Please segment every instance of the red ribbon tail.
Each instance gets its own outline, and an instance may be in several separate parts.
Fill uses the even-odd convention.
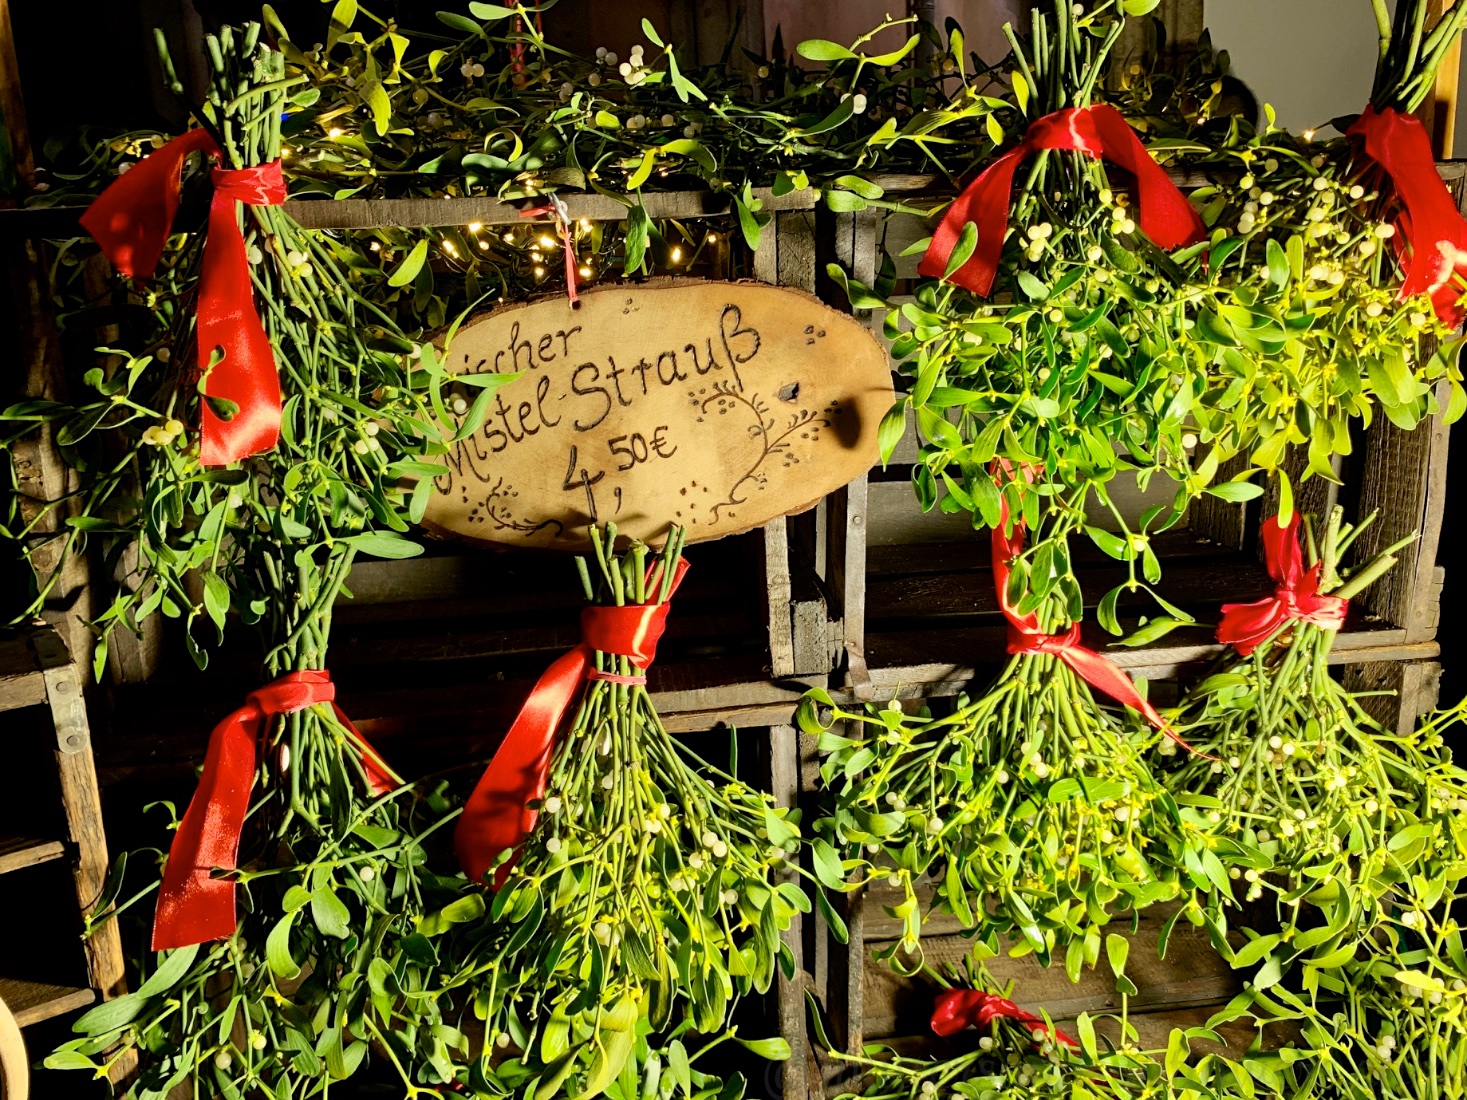
[[[1220,644],[1232,646],[1240,655],[1247,656],[1260,644],[1265,641],[1283,624],[1287,616],[1285,606],[1275,597],[1268,597],[1258,601],[1241,604],[1224,604],[1221,609],[1222,615],[1215,636]]]
[[[1398,227],[1406,237],[1409,254],[1402,259],[1405,275],[1401,293],[1403,299],[1422,294],[1429,295],[1442,322],[1454,328],[1463,318],[1461,269],[1467,262],[1467,223],[1438,172],[1429,134],[1419,118],[1388,108],[1381,112],[1369,106],[1346,133],[1363,138],[1366,156],[1383,167],[1405,211]]]
[[[1121,704],[1137,711],[1156,729],[1190,753],[1211,761],[1215,758],[1197,749],[1175,732],[1149,701],[1142,697],[1130,677],[1121,669],[1102,655],[1078,644],[1059,651],[1055,654],[1089,685]]]
[[[987,999],[987,995],[978,990],[966,989],[946,989],[936,996],[930,1024],[932,1031],[941,1037],[949,1037],[960,1032],[973,1024],[979,1011]]]
[[[197,319],[199,369],[208,371],[204,389],[209,397],[233,402],[238,408],[232,419],[224,420],[206,401],[201,401],[200,461],[205,466],[225,465],[272,449],[278,441],[281,416],[281,392],[275,356],[255,306],[247,256],[234,199],[217,190],[211,202],[208,231],[200,274]],[[222,358],[212,369],[208,368],[216,348],[223,350]]]
[[[998,158],[964,189],[952,204],[934,232],[932,242],[919,265],[919,273],[925,277],[938,278],[944,277],[949,259],[966,224],[973,221],[977,229],[977,244],[971,257],[949,280],[983,298],[990,294],[997,273],[1007,232],[1013,182],[1018,166],[1033,151],[1026,142]]]
[[[194,129],[176,137],[140,161],[109,185],[90,205],[79,220],[118,272],[128,277],[152,277],[172,229],[180,198],[182,165],[193,152],[217,153],[218,147],[205,129]]]
[[[548,214],[554,217],[562,243],[568,301],[574,309],[579,307],[577,258],[575,254],[574,239],[570,225],[562,213],[563,206],[557,206],[554,199],[551,203],[522,210],[518,213],[521,218],[537,217]],[[523,49],[523,43],[518,43],[518,47]]]
[[[1153,157],[1119,111],[1107,104],[1096,104],[1088,110],[1104,147],[1104,158],[1131,173],[1135,180],[1139,227],[1154,244],[1168,251],[1205,239],[1206,229],[1201,217],[1182,192]]]
[[[350,720],[341,708],[333,702],[332,707],[338,720],[356,739],[360,748],[360,757],[366,776],[369,789],[372,795],[379,797],[396,789],[401,785],[401,781]]]
[[[1024,1011],[1008,999],[974,989],[951,989],[940,992],[935,1000],[930,1025],[934,1033],[942,1037],[949,1037],[969,1027],[987,1028],[995,1018],[1008,1018],[1029,1027],[1033,1034],[1046,1034],[1052,1031],[1056,1040],[1072,1047],[1078,1047],[1078,1043],[1064,1032],[1054,1028],[1042,1018]]]
[[[257,761],[257,745],[264,717],[258,706],[250,705],[234,711],[216,726],[211,736],[198,787],[175,833],[161,883],[152,936],[152,950],[158,951],[226,938],[236,929],[236,882],[231,878],[215,878],[213,868],[232,870],[237,866],[240,838],[250,801]]]
[[[503,852],[517,850],[535,826],[539,812],[529,804],[544,795],[557,731],[584,681],[594,651],[584,643],[557,658],[541,676],[466,803],[455,830],[455,848],[460,865],[471,882],[481,882]],[[495,887],[501,886],[512,863],[504,863],[496,874]]]

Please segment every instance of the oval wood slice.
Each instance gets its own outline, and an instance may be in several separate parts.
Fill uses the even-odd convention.
[[[29,1061],[21,1032],[13,1015],[4,1001],[0,999],[0,1100],[27,1100],[29,1093]]]
[[[455,335],[445,357],[452,373],[521,373],[482,399],[483,422],[448,455],[422,521],[432,533],[492,544],[584,550],[590,523],[613,521],[625,535],[658,542],[672,523],[687,527],[689,542],[721,538],[803,510],[868,470],[878,458],[877,427],[894,400],[886,351],[862,323],[803,292],[757,283],[668,280],[590,290],[575,311],[563,297],[501,308],[470,321]],[[483,391],[465,385],[462,397],[472,403]]]

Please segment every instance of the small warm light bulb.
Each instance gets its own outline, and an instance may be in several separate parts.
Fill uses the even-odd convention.
[[[538,261],[542,261],[544,258],[542,254],[537,250],[532,250],[531,255],[532,260]]]
[[[579,275],[583,278],[590,278],[593,274],[592,269],[588,266],[583,266],[579,268]]]
[[[591,230],[593,227],[592,223],[589,219],[583,218],[579,222],[580,228],[587,231]]]
[[[288,156],[292,155],[293,151],[290,146],[281,146],[281,152],[282,156]]]
[[[479,248],[482,250],[486,250],[490,247],[488,242],[481,239],[478,243]]]
[[[1314,139],[1317,131],[1313,129],[1307,129],[1302,132],[1302,139],[1307,142],[1312,142]]]
[[[671,252],[671,261],[675,263],[681,261],[682,257],[682,249],[679,247],[674,247]]]
[[[507,243],[514,244],[514,236],[512,232],[508,232],[503,235],[503,240]]]
[[[709,243],[716,243],[718,238],[716,233],[708,233],[707,239]]]
[[[332,138],[340,137],[345,132],[339,127],[331,127],[328,131],[328,136]]]
[[[466,228],[471,232],[477,233],[483,228],[482,223],[476,221],[468,224]]]
[[[450,242],[444,240],[442,247],[444,252],[450,255],[455,255],[456,251],[455,246]]]
[[[534,268],[534,273],[536,278],[543,278],[545,274],[545,269],[539,265]]]
[[[549,249],[556,246],[556,241],[549,236],[543,236],[539,238],[539,243],[543,249]]]
[[[380,242],[376,240],[372,240],[369,246],[372,251],[376,252],[381,250],[381,246]]]

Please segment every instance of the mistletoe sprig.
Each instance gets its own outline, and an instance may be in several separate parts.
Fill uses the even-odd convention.
[[[1259,487],[1240,481],[1212,487],[1218,459],[1195,461],[1194,403],[1206,389],[1207,367],[1179,351],[1187,305],[1173,260],[1138,233],[1138,212],[1130,197],[1112,187],[1101,163],[1076,151],[1041,150],[1020,170],[993,298],[983,298],[953,281],[977,247],[976,226],[969,222],[949,258],[944,276],[919,282],[913,302],[888,303],[886,287],[869,288],[830,268],[858,308],[886,308],[885,331],[897,369],[908,377],[908,389],[881,426],[882,457],[889,460],[913,413],[921,446],[912,476],[920,506],[970,514],[979,530],[999,523],[1000,501],[985,470],[996,459],[1032,469],[1068,502],[1075,488],[1109,506],[1108,482],[1128,474],[1144,484],[1160,474],[1180,483],[1173,502],[1146,512],[1134,531],[1121,519],[1119,535],[1096,528],[1089,533],[1104,553],[1129,565],[1128,590],[1139,589],[1138,569],[1152,583],[1160,575],[1149,537],[1178,521],[1190,500],[1205,490],[1235,501],[1258,495]],[[1052,111],[1100,102],[1108,58],[1124,18],[1107,3],[1086,12],[1058,3],[1052,15],[1036,10],[1026,43],[1011,31],[1010,96],[991,116],[996,146]],[[1123,589],[1118,587],[1103,603],[1102,624],[1119,635],[1113,609]],[[908,251],[927,250],[926,239]]]
[[[569,726],[558,738],[536,827],[508,867],[484,922],[464,929],[452,952],[456,972],[447,985],[469,992],[493,1039],[502,1033],[539,1060],[535,1095],[594,1096],[607,1089],[633,1063],[634,1035],[720,1034],[740,996],[768,991],[777,965],[790,966],[780,935],[811,903],[790,875],[801,847],[798,813],[774,807],[770,796],[713,767],[673,741],[654,710],[644,685],[596,679],[589,683]],[[594,559],[577,558],[587,601],[618,606],[667,604],[678,574],[684,532],[674,527],[659,553],[638,542],[618,551],[616,527],[591,528]],[[765,1057],[789,1057],[785,1039],[751,1040],[729,1031],[726,1037]],[[596,669],[621,678],[636,672],[628,657],[596,653]]]

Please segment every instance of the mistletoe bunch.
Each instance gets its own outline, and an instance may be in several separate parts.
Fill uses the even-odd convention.
[[[908,717],[897,707],[844,711],[821,689],[807,693],[798,715],[803,729],[820,737],[823,779],[834,790],[834,812],[817,825],[852,867],[860,867],[859,846],[878,858],[908,895],[896,914],[906,921],[905,935],[888,955],[900,969],[919,963],[920,915],[913,882],[927,875],[937,884],[937,900],[994,947],[1008,934],[1019,953],[1033,951],[1044,963],[1061,954],[1071,979],[1100,959],[1102,930],[1116,912],[1137,910],[1182,893],[1184,863],[1208,849],[1211,823],[1186,818],[1153,773],[1146,749],[1161,733],[1100,704],[1078,669],[1060,652],[1011,646],[1012,658],[997,679],[975,700],[962,695],[946,717]],[[1053,505],[1052,516],[1028,550],[994,530],[996,574],[1005,613],[1024,637],[1063,638],[1079,612],[1079,589],[1069,587],[1067,566],[1051,559],[1077,521],[1078,507]],[[1043,489],[1012,479],[1000,491],[1019,516]],[[834,722],[850,723],[841,733],[831,728]]]
[[[1394,893],[1418,873],[1441,888],[1462,874],[1453,814],[1464,806],[1462,776],[1442,749],[1440,734],[1432,728],[1396,734],[1382,728],[1329,673],[1327,658],[1339,622],[1286,621],[1255,644],[1239,644],[1247,653],[1232,656],[1188,691],[1177,713],[1176,726],[1212,759],[1176,757],[1165,781],[1181,803],[1225,823],[1215,850],[1234,877],[1245,876],[1247,901],[1275,891],[1286,908],[1307,896],[1361,910],[1338,918],[1362,933],[1374,926]],[[1344,525],[1337,507],[1318,540],[1309,532],[1310,567],[1321,595],[1343,600],[1362,590],[1395,562],[1393,546],[1353,572],[1340,569],[1343,554],[1368,523]],[[1298,910],[1285,924],[1298,933]]]
[[[650,658],[597,650],[571,723],[557,736],[543,792],[531,802],[538,818],[519,850],[502,850],[485,872],[496,879],[496,892],[486,921],[462,929],[452,953],[456,972],[447,984],[472,992],[475,1010],[495,1040],[502,1034],[525,1052],[519,1073],[535,1076],[533,1095],[596,1096],[626,1074],[643,1081],[655,1049],[637,1036],[662,1036],[687,1058],[679,1037],[690,1032],[729,1038],[766,1057],[788,1058],[785,1039],[745,1040],[725,1028],[733,1004],[741,995],[769,990],[777,960],[789,963],[780,935],[810,902],[786,872],[796,866],[800,845],[798,814],[774,807],[771,798],[699,759],[669,736],[652,705],[640,672]],[[683,529],[673,528],[659,553],[639,542],[619,551],[615,525],[590,530],[595,559],[577,558],[587,600],[594,605],[663,614],[682,574]],[[471,875],[479,870],[475,791],[459,827],[459,848]],[[478,1072],[487,1080],[490,1045]]]
[[[1211,230],[1207,249],[1193,260],[1189,334],[1184,352],[1203,367],[1208,380],[1192,414],[1199,435],[1225,458],[1240,453],[1266,471],[1278,468],[1291,444],[1307,450],[1307,475],[1336,480],[1335,457],[1351,453],[1351,422],[1370,423],[1377,409],[1405,430],[1442,411],[1450,423],[1467,410],[1453,333],[1460,313],[1455,302],[1467,286],[1451,262],[1442,278],[1418,275],[1432,260],[1415,254],[1412,219],[1401,218],[1403,185],[1388,176],[1369,133],[1340,119],[1351,134],[1324,142],[1278,129],[1270,111],[1258,130],[1236,120],[1217,141],[1163,140],[1158,145],[1179,151],[1181,166],[1210,180],[1192,194]],[[1392,24],[1376,4],[1381,26],[1381,57],[1367,114],[1415,111],[1424,100],[1445,52],[1460,37],[1467,14],[1452,10],[1427,29],[1428,3],[1400,3]],[[1435,392],[1437,381],[1448,381],[1451,396],[1443,409]]]

